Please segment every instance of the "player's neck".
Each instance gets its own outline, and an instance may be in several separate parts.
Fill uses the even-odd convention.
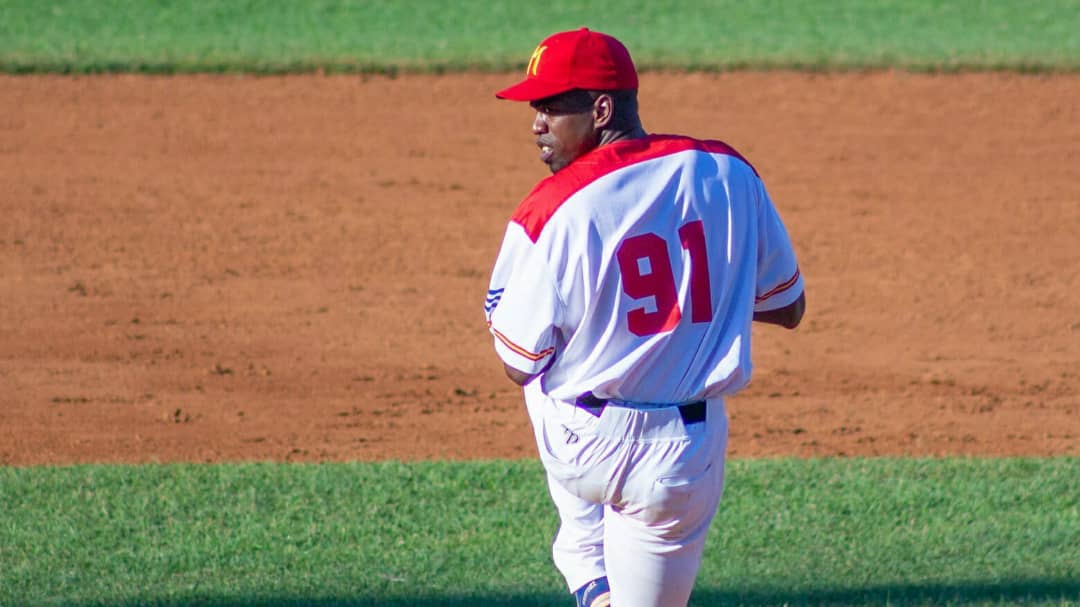
[[[601,134],[599,145],[604,145],[618,141],[634,139],[644,137],[648,134],[640,124],[635,127],[630,129],[605,129]]]

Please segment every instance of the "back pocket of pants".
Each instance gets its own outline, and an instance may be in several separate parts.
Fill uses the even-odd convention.
[[[700,484],[709,477],[713,465],[709,462],[703,470],[699,470],[689,474],[679,474],[669,475],[657,478],[654,483],[652,496],[642,514],[647,519],[651,522],[658,522],[666,520],[681,520],[691,508],[691,499],[695,491],[704,490]]]

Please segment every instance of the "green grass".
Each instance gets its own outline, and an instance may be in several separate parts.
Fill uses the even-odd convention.
[[[459,463],[172,465],[110,467],[0,468],[0,605],[71,605],[366,606],[567,605],[567,597],[547,554],[556,523],[536,461]],[[732,462],[727,492],[709,542],[692,605],[1080,605],[1080,458],[925,460],[773,460]]]
[[[851,69],[896,66],[917,70],[1000,69],[1027,70],[1077,70],[1080,63],[1080,0],[699,0],[691,3],[680,0],[552,0],[538,4],[513,0],[231,0],[226,2],[145,0],[0,0],[0,70],[15,72],[145,71],[149,72],[228,71],[283,72],[322,69],[329,71],[370,71],[522,68],[535,43],[550,32],[587,25],[622,37],[644,68],[669,67],[699,69],[766,68]]]

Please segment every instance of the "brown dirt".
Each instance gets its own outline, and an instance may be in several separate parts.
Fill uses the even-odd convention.
[[[482,303],[488,274],[510,209],[546,170],[535,159],[527,107],[493,100],[491,92],[517,75],[425,77],[0,77],[0,464],[284,459],[306,461],[533,456],[520,394],[503,376],[483,325]],[[749,74],[643,76],[642,110],[648,130],[724,139],[746,154],[762,173],[792,233],[807,281],[809,310],[802,327],[794,332],[756,327],[756,376],[750,388],[730,401],[735,457],[790,455],[1080,455],[1080,243],[1080,76],[920,75],[887,72],[843,75]]]

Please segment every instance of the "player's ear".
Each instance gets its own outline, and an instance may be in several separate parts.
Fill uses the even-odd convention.
[[[611,122],[614,115],[615,103],[611,95],[605,93],[598,96],[594,102],[593,108],[594,128],[599,129],[606,128]]]

